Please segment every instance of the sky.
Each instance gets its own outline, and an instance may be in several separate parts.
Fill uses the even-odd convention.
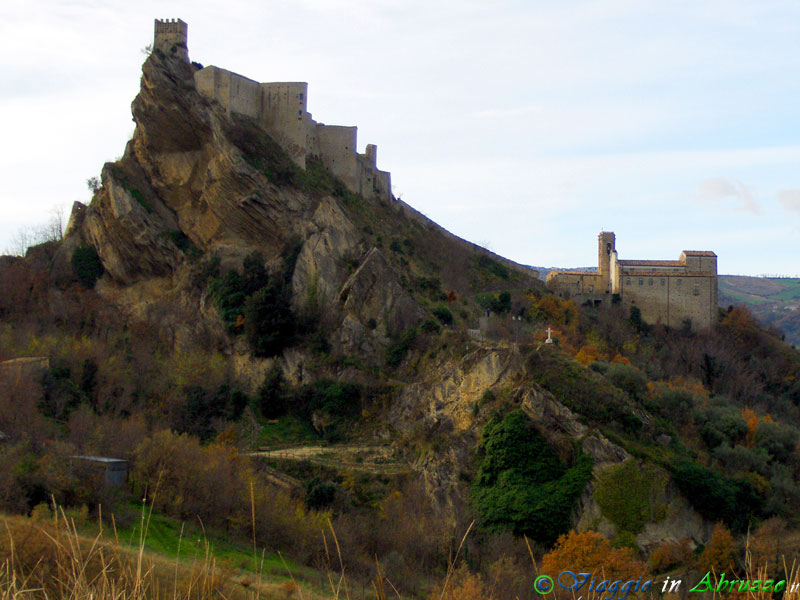
[[[682,250],[714,250],[720,274],[800,276],[800,3],[793,1],[508,0],[443,2],[435,0],[331,0],[209,1],[3,0],[0,16],[0,250],[11,249],[19,233],[45,223],[55,209],[91,199],[85,180],[99,174],[104,162],[119,159],[134,128],[129,107],[138,90],[144,47],[152,42],[154,18],[181,18],[187,22],[190,60],[225,68],[259,81],[308,81],[308,109],[319,123],[358,126],[359,152],[370,142],[378,145],[378,167],[391,172],[394,194],[457,235],[524,264],[564,267],[595,266],[597,233],[614,230],[621,259],[677,259]]]

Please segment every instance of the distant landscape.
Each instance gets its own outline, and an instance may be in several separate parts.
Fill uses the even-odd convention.
[[[800,345],[800,278],[775,278],[719,275],[719,304],[724,307],[732,305],[746,305],[749,309],[764,325],[780,329],[785,336],[785,341],[796,346]]]
[[[746,306],[759,321],[765,326],[779,329],[785,337],[786,342],[800,347],[800,278],[778,278],[729,275],[719,275],[718,280],[719,290],[718,301],[721,308],[740,305]],[[596,267],[584,267],[570,268],[533,266],[538,272],[541,279],[546,280],[547,275],[552,269],[583,271],[596,271]]]

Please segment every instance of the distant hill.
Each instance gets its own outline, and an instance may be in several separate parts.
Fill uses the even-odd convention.
[[[800,278],[775,278],[719,275],[719,305],[725,307],[732,305],[745,305],[763,324],[779,328],[785,335],[785,341],[795,345],[800,345]]]

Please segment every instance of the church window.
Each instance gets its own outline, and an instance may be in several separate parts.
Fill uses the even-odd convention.
[[[679,277],[676,282],[678,286],[681,286],[682,281]]]
[[[652,286],[653,284],[653,279],[651,278],[649,278],[648,283],[649,286]]]
[[[663,277],[660,281],[660,284],[662,287],[665,286],[665,280]]]
[[[694,285],[693,294],[696,296],[700,294],[700,292],[699,285],[697,284]]]
[[[625,283],[626,285],[630,285],[631,283],[631,278],[627,277],[629,278],[626,278]]]
[[[643,285],[644,281],[644,280],[640,278],[638,281],[638,285],[641,286]]]

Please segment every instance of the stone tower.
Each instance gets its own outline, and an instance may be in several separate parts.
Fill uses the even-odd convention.
[[[612,232],[601,232],[598,237],[598,270],[600,277],[600,284],[604,292],[610,290],[611,255],[615,250],[615,234]]]
[[[168,56],[174,56],[186,62],[189,62],[187,41],[188,31],[188,25],[180,19],[168,19],[162,20],[156,19],[154,23],[154,39],[153,50],[159,50]]]

